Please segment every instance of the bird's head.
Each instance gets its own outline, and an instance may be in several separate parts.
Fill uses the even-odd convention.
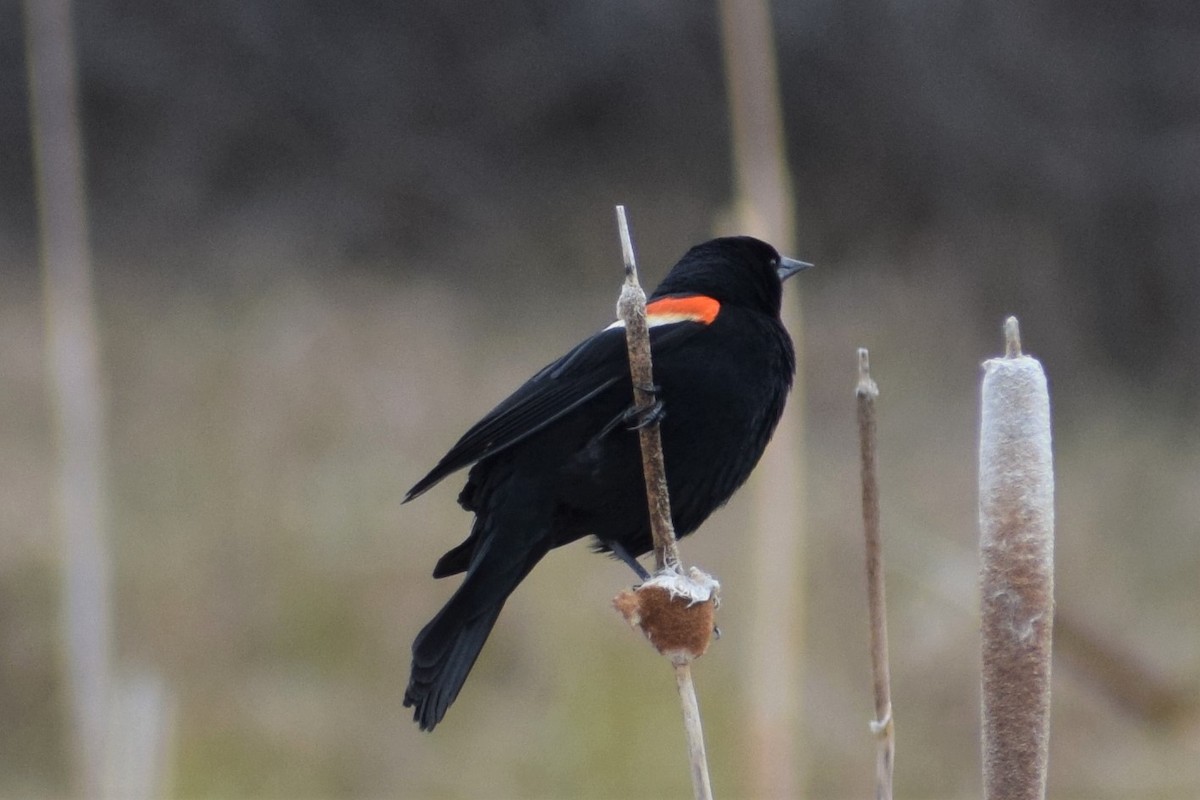
[[[811,264],[782,256],[770,244],[749,236],[716,238],[692,247],[677,263],[655,290],[652,299],[670,295],[702,294],[713,298],[722,304],[748,307],[772,315],[779,315],[783,281],[803,270],[810,268]]]

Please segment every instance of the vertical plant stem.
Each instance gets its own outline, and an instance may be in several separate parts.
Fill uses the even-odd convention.
[[[799,742],[799,712],[804,661],[802,653],[806,622],[804,584],[807,573],[806,485],[803,344],[800,310],[792,290],[785,294],[781,317],[793,337],[799,367],[787,409],[749,486],[754,533],[751,555],[755,584],[746,651],[746,684],[751,759],[748,771],[750,793],[757,797],[793,798],[802,794],[803,750]],[[770,8],[766,0],[719,0],[734,183],[733,214],[737,232],[758,236],[790,255],[795,247],[793,186],[787,155]]]
[[[694,800],[712,800],[712,790],[708,771],[701,717],[691,674],[690,663],[675,663],[674,668],[677,686],[680,697],[688,747]]]
[[[625,269],[625,279],[618,303],[618,315],[625,326],[635,405],[639,410],[649,410],[656,401],[654,389],[650,342],[646,318],[645,295],[638,280],[636,262],[624,207],[618,204],[616,211]],[[659,425],[655,422],[640,426],[639,433],[657,570],[669,568],[680,572],[680,562],[672,520]]]
[[[1005,321],[1006,357],[988,360],[984,365],[979,463],[982,639],[982,688],[984,793],[987,800],[1042,800],[1045,794],[1049,731],[1053,589],[1054,484],[1049,401],[1045,375],[1038,360],[1022,355],[1016,317]]]
[[[876,718],[871,724],[877,746],[875,800],[891,800],[894,763],[894,727],[891,707],[885,586],[881,537],[877,467],[877,427],[875,407],[878,389],[869,372],[869,353],[864,347],[858,350],[857,416],[859,428],[863,510],[870,631],[870,648],[873,676],[874,701]]]
[[[618,204],[616,211],[625,269],[625,280],[618,304],[618,315],[625,325],[635,403],[639,409],[649,409],[655,401],[649,332],[646,321],[645,295],[638,282],[635,258],[624,207]],[[657,569],[682,573],[672,521],[659,426],[654,422],[640,427],[639,435]],[[700,715],[689,663],[674,662],[675,673],[682,706],[695,800],[711,800],[712,794]]]
[[[92,285],[76,82],[69,0],[25,0],[25,14],[32,137],[45,313],[47,382],[58,457],[57,506],[62,539],[63,575],[61,620],[77,790],[87,797],[102,797],[107,717],[111,691],[111,655],[110,566],[104,474],[104,421],[98,336]]]

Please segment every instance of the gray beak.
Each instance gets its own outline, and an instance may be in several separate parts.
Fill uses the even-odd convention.
[[[781,255],[777,273],[781,282],[786,280],[799,272],[812,268],[813,264],[786,257]]]

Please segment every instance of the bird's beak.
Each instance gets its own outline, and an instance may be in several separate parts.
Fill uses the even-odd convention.
[[[786,280],[799,272],[812,268],[813,264],[786,257],[781,255],[777,273],[781,282]]]

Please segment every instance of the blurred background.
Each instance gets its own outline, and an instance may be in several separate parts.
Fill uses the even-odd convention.
[[[165,692],[160,795],[184,797],[683,797],[690,791],[671,672],[607,605],[631,574],[579,545],[553,553],[512,598],[458,702],[434,735],[419,734],[402,702],[412,638],[454,588],[428,577],[438,555],[465,537],[471,518],[456,507],[456,478],[403,508],[399,499],[466,428],[537,368],[611,320],[621,272],[612,205],[628,205],[644,282],[651,286],[689,245],[732,229],[731,125],[716,4],[688,2],[212,2],[89,0],[73,10],[105,410],[115,669],[154,676]],[[900,797],[974,797],[980,791],[975,461],[979,362],[1000,352],[1003,315],[1019,315],[1026,351],[1041,357],[1051,380],[1058,474],[1058,606],[1049,796],[1061,798],[1192,798],[1200,796],[1200,554],[1200,8],[1192,3],[822,1],[772,7],[798,255],[820,266],[787,289],[802,310],[803,374],[808,544],[801,578],[807,614],[796,760],[805,797],[863,797],[871,791],[874,754],[854,411],[855,347],[868,346],[880,388],[881,477]],[[0,796],[59,797],[75,791],[58,609],[63,547],[53,509],[56,479],[21,8],[9,2],[0,12]],[[717,797],[750,794],[744,650],[756,581],[749,559],[750,503],[743,492],[683,546],[684,556],[723,580],[722,638],[695,667]]]

